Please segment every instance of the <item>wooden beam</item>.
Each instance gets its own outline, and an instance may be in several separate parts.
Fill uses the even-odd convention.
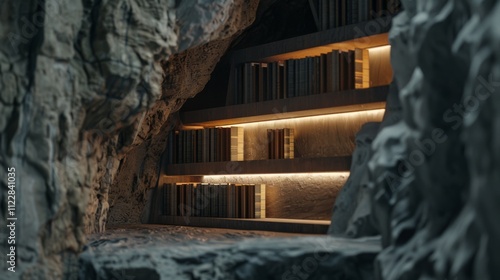
[[[252,122],[285,119],[290,118],[359,111],[378,109],[384,109],[388,91],[388,86],[374,87],[376,88],[361,89],[304,96],[297,97],[286,99],[273,100],[255,103],[243,104],[199,110],[195,111],[181,112],[180,115],[181,120],[184,125],[204,126],[216,126],[231,125]]]
[[[303,158],[287,159],[264,160],[244,161],[216,162],[177,164],[173,164],[165,166],[165,174],[171,176],[185,176],[189,175],[193,176],[216,175],[262,174],[297,173],[330,172],[345,172],[350,170],[351,160],[349,155],[344,157]]]

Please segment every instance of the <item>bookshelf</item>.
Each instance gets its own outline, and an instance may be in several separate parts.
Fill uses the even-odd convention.
[[[180,117],[183,124],[187,126],[220,126],[235,125],[245,123],[286,119],[293,118],[314,116],[339,113],[355,112],[385,108],[385,102],[388,90],[388,85],[371,88],[306,96],[300,96],[283,100],[273,100],[244,104],[240,104],[187,112],[181,112]]]
[[[266,184],[266,218],[247,219],[220,217],[170,216],[154,213],[150,216],[153,223],[194,226],[320,234],[326,233],[334,200],[338,192],[347,179],[351,164],[351,156],[355,146],[354,137],[360,126],[369,121],[382,121],[388,90],[388,85],[392,77],[389,60],[388,39],[391,17],[385,17],[368,21],[334,28],[298,37],[235,51],[232,56],[226,106],[192,111],[181,111],[179,116],[183,129],[198,129],[234,127],[244,127],[244,160],[183,163],[164,162],[159,185],[181,183],[216,184],[220,183],[239,184]],[[316,56],[335,50],[340,50],[371,49],[369,81],[378,81],[367,86],[343,90],[325,91],[320,93],[295,96],[284,95],[280,98],[235,104],[234,95],[236,68],[246,63],[270,63]],[[295,158],[268,159],[266,145],[259,142],[266,139],[266,131],[284,128],[295,129]],[[354,84],[354,69],[350,68],[353,77],[350,83]],[[353,58],[350,63],[355,63]]]

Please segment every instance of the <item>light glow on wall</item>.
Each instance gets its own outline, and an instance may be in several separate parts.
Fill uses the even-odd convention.
[[[237,124],[228,125],[220,126],[218,127],[226,127],[237,126],[246,127],[262,125],[272,125],[276,126],[285,125],[288,123],[292,122],[298,125],[301,124],[307,124],[307,122],[318,121],[324,121],[331,122],[344,121],[350,119],[354,119],[362,117],[379,116],[381,121],[386,109],[371,109],[373,110],[358,111],[354,112],[338,113],[324,115],[301,117],[280,119],[276,120],[270,120]],[[280,117],[280,113],[276,113],[276,117],[279,118]]]
[[[288,178],[292,180],[305,181],[312,179],[317,180],[331,180],[332,177],[342,179],[347,179],[351,172],[315,172],[313,173],[290,173],[268,174],[256,174],[234,175],[211,175],[203,176],[202,181],[219,182],[250,181],[248,182],[254,181],[257,179],[263,179],[265,180],[271,178]]]

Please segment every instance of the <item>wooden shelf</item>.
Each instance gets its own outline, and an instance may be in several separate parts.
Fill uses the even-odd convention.
[[[193,176],[213,175],[264,174],[295,173],[330,172],[345,172],[350,170],[351,160],[351,156],[343,157],[306,158],[267,160],[243,161],[221,162],[196,163],[176,164],[166,165],[165,175],[170,176],[188,175]]]
[[[268,231],[311,234],[326,234],[330,223],[328,220],[309,220],[287,219],[270,218],[260,219],[245,219],[223,218],[193,217],[171,216],[159,216],[152,222],[158,224],[163,224],[187,226],[235,229]]]
[[[308,56],[314,56],[323,53],[329,52],[333,49],[341,49],[368,48],[381,46],[389,44],[388,37],[388,32],[391,26],[392,17],[388,16],[361,23],[335,28],[310,34],[274,42],[249,48],[234,51],[232,58],[234,64],[238,63],[259,61],[262,62],[268,62],[289,59],[302,58]]]
[[[309,116],[360,111],[385,108],[385,103],[389,89],[388,85],[378,87],[312,95],[245,104],[241,104],[180,113],[180,117],[183,124],[187,126],[215,126],[232,125],[253,122],[275,120]]]

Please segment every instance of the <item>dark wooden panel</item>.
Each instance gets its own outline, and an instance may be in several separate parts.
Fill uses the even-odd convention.
[[[213,108],[187,112],[182,112],[180,116],[184,125],[212,126],[223,125],[229,125],[252,122],[283,119],[308,116],[359,111],[374,109],[381,109],[385,108],[385,102],[388,92],[388,86],[381,86],[372,88],[320,94],[283,99]]]
[[[184,226],[203,227],[220,228],[235,229],[252,230],[269,231],[295,233],[314,234],[326,234],[331,221],[326,220],[308,220],[286,219],[267,218],[265,219],[240,219],[218,218],[194,217],[170,216],[159,216],[154,219],[153,223],[160,224],[179,225]]]
[[[349,156],[344,157],[307,158],[284,159],[268,160],[242,161],[222,162],[197,163],[181,164],[174,164],[165,166],[165,171],[166,175],[197,175],[201,176],[205,175],[252,174],[266,174],[289,173],[333,172],[350,171],[351,157]]]

